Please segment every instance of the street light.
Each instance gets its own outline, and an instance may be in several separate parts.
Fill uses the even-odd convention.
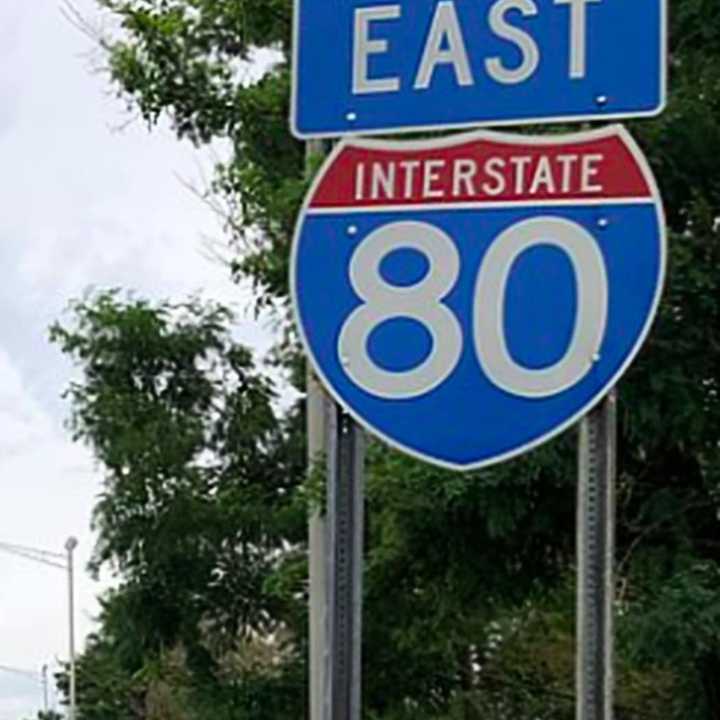
[[[68,584],[69,635],[70,675],[70,686],[69,693],[70,711],[69,720],[76,720],[76,672],[74,610],[74,552],[77,547],[79,541],[74,537],[70,537],[66,542],[65,547],[67,554]]]
[[[68,583],[69,655],[69,711],[68,720],[76,720],[76,662],[75,641],[74,552],[78,545],[78,540],[74,537],[69,537],[64,546],[66,553],[63,554],[10,543],[0,542],[0,550],[37,562],[67,571]]]
[[[42,673],[43,697],[43,701],[44,711],[47,716],[49,708],[48,697],[48,665],[44,664],[41,671]]]

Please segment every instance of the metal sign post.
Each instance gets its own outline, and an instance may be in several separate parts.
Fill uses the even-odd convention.
[[[361,704],[361,645],[364,472],[364,434],[351,418],[328,397],[312,371],[308,369],[306,402],[309,472],[314,472],[322,458],[326,458],[327,482],[327,498],[325,510],[317,508],[312,511],[309,521],[310,641],[310,720],[359,720]],[[323,141],[310,141],[306,147],[308,162],[313,155],[325,155],[325,147]]]
[[[613,389],[581,422],[579,427],[578,478],[578,523],[577,544],[578,566],[577,599],[577,638],[576,669],[577,699],[576,720],[612,720],[613,676],[612,658],[613,654],[614,544],[616,459],[616,414],[617,394]]]
[[[327,576],[328,598],[328,621],[326,629],[329,652],[329,665],[326,670],[325,720],[359,720],[361,703],[361,647],[362,585],[364,472],[364,434],[357,424],[336,404],[332,404],[327,423],[328,495],[328,561]]]
[[[325,681],[326,612],[327,598],[326,568],[327,534],[325,513],[319,508],[312,508],[309,520],[308,536],[309,552],[309,656],[310,720],[323,720],[324,687]],[[326,395],[312,372],[307,372],[307,395],[306,406],[309,473],[313,473],[325,454],[325,428],[328,400]]]
[[[327,532],[325,511],[321,508],[311,508],[308,531],[309,561],[309,680],[310,720],[323,720],[327,656],[326,652],[327,596]],[[308,367],[306,410],[308,465],[308,474],[313,474],[323,460],[326,450],[326,426],[329,402],[326,394],[312,371]],[[326,153],[323,141],[313,140],[306,143],[306,160],[308,172],[311,168],[311,159],[317,155],[322,156]]]

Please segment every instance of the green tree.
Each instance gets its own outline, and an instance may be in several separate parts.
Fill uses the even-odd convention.
[[[255,369],[249,351],[232,340],[229,329],[232,317],[226,307],[194,301],[156,306],[110,292],[73,304],[73,321],[67,326],[55,324],[50,337],[82,367],[82,378],[68,389],[73,411],[70,424],[76,438],[88,443],[105,470],[105,487],[95,509],[94,525],[99,537],[91,568],[113,567],[122,585],[104,600],[100,634],[93,638],[80,664],[80,718],[109,718],[111,710],[144,718],[148,705],[164,686],[185,677],[177,668],[188,672],[194,683],[186,693],[203,692],[206,685],[220,693],[242,647],[273,647],[272,662],[257,662],[245,672],[265,682],[285,682],[284,665],[294,669],[297,658],[304,656],[304,635],[292,633],[302,615],[283,583],[296,592],[303,590],[295,567],[304,560],[296,545],[304,530],[304,510],[294,502],[294,491],[304,467],[289,431],[294,415],[280,421],[273,408],[274,393],[270,382]],[[242,701],[231,695],[228,708]]]

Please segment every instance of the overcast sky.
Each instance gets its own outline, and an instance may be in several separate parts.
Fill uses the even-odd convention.
[[[88,519],[102,479],[87,450],[72,443],[62,424],[69,409],[59,397],[73,370],[47,338],[47,326],[62,315],[69,299],[80,296],[90,286],[130,287],[147,296],[180,298],[199,290],[209,297],[243,305],[243,293],[229,281],[226,269],[206,259],[203,237],[223,238],[213,213],[185,188],[179,177],[200,185],[211,167],[212,156],[180,143],[168,132],[148,133],[140,122],[128,125],[123,103],[110,91],[106,76],[92,72],[92,42],[61,14],[62,0],[0,0],[0,298],[0,541],[60,551],[69,534],[79,537],[78,563],[82,569],[93,546]],[[66,587],[64,572],[0,553],[0,664],[39,673],[41,665],[67,659]],[[0,671],[0,720],[32,718],[43,703],[40,680]],[[78,583],[78,619],[80,640],[91,628],[99,587],[81,571]],[[239,321],[236,335],[262,352],[269,344],[268,332],[246,316]],[[73,0],[86,17],[97,21],[98,12],[93,0]]]

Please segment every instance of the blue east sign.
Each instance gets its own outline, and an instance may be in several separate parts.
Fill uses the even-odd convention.
[[[614,118],[651,115],[661,112],[665,101],[667,0],[402,0],[398,2],[363,0],[296,0],[291,129],[300,138],[469,126]]]

